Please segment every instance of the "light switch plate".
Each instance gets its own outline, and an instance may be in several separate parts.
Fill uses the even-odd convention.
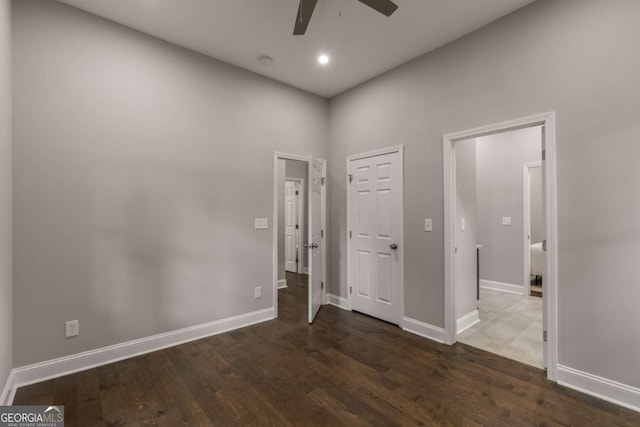
[[[424,230],[425,232],[429,232],[433,231],[432,219],[425,219],[424,222]]]
[[[255,218],[255,229],[268,229],[268,218]]]
[[[512,217],[502,217],[502,225],[507,226],[508,226],[512,225],[511,218]]]

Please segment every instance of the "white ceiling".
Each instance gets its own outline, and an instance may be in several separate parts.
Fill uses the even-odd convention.
[[[391,17],[387,18],[356,0],[319,0],[305,36],[293,36],[292,32],[297,12],[298,0],[58,0],[64,3],[190,49],[325,97],[333,96],[398,65],[456,39],[528,4],[534,0],[394,0],[400,7]],[[329,54],[331,61],[326,67],[320,66],[316,59],[320,52]],[[270,55],[274,61],[271,66],[264,66],[256,59],[261,55]]]

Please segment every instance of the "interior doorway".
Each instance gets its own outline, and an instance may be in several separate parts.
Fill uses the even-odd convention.
[[[535,360],[519,357],[514,344],[504,356],[540,367],[547,367],[547,376],[554,381],[557,377],[557,361],[556,234],[555,116],[552,112],[539,115],[455,133],[443,136],[445,215],[445,334],[447,343],[452,344],[458,340],[465,342],[473,332],[484,329],[480,336],[488,346],[484,349],[498,353],[516,342],[515,337],[537,342],[540,350]],[[540,163],[543,243],[540,269],[545,290],[542,298],[530,297],[529,280],[530,273],[526,255],[531,243],[524,239],[531,234],[525,207],[532,200],[524,198],[524,166],[534,162]],[[518,133],[537,137],[536,158],[519,155],[516,145],[509,145],[507,140]],[[504,342],[497,342],[487,333],[489,324],[498,325],[502,320],[504,329],[496,335]],[[491,151],[486,142],[501,140],[503,144]],[[483,348],[481,339],[469,339],[469,344]],[[499,164],[512,158],[509,167]],[[541,319],[535,319],[536,309]]]
[[[274,219],[273,256],[274,286],[273,290],[274,308],[277,318],[279,299],[279,292],[305,293],[308,298],[308,309],[306,315],[308,322],[312,322],[325,300],[326,254],[325,236],[326,224],[326,161],[311,157],[280,153],[274,153]],[[289,289],[292,285],[297,289]]]
[[[532,190],[529,169],[540,164],[542,153],[542,130],[541,125],[457,141],[455,146],[456,166],[456,195],[455,262],[457,334],[458,341],[543,369],[543,327],[542,300],[530,296],[529,275],[529,260],[532,226],[531,221],[535,220],[536,237],[541,239],[543,219],[539,208],[531,215],[531,206],[541,207],[541,182]],[[536,203],[531,203],[531,195],[537,195]]]

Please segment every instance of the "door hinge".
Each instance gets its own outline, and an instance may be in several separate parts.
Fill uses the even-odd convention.
[[[349,234],[349,238],[352,238],[352,232],[350,229]]]
[[[297,223],[295,227],[297,229],[299,229],[299,225]]]
[[[352,288],[350,285],[349,289],[349,293],[352,294]]]
[[[324,282],[321,282],[321,289],[324,289]]]
[[[298,196],[299,195],[299,191],[295,191],[295,195]]]
[[[457,254],[458,250],[458,248],[456,247],[454,247],[454,253]]]
[[[321,179],[321,185],[325,185],[326,181],[326,179],[327,178],[323,177]]]
[[[351,174],[348,175],[349,183],[351,183],[353,179],[353,175]]]
[[[324,237],[324,230],[321,230],[321,234],[320,232],[321,235],[321,238]]]
[[[546,150],[542,150],[542,159],[543,161],[546,160]]]
[[[547,243],[546,238],[544,241],[543,239],[542,246],[543,250],[546,251],[547,249]]]
[[[543,332],[543,342],[547,342],[547,335],[548,335],[546,330],[544,331]]]

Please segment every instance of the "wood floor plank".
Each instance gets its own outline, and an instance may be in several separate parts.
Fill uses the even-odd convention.
[[[640,414],[547,381],[544,371],[462,344],[445,346],[405,332],[393,325],[353,312],[349,312],[330,306],[323,307],[312,325],[307,324],[307,276],[290,274],[287,278],[288,288],[279,291],[279,315],[278,319],[60,378],[20,388],[13,404],[65,405],[66,426],[198,426],[263,425],[267,426],[336,425],[538,426],[640,426]]]

